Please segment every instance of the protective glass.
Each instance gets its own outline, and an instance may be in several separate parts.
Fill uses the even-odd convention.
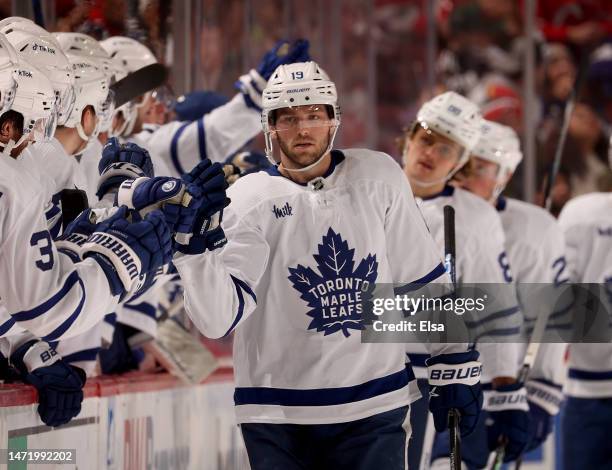
[[[433,132],[431,130],[419,129],[416,133],[411,141],[411,145],[415,146],[422,152],[430,151],[433,155],[443,159],[450,159],[459,158],[463,151],[463,147],[456,143],[443,141]]]
[[[472,159],[469,164],[468,171],[468,175],[480,178],[485,178],[493,180],[497,179],[500,170],[500,166],[492,162],[476,159]]]
[[[115,110],[115,95],[113,90],[109,89],[107,96],[105,100],[100,106],[99,112],[96,117],[99,117],[99,128],[100,132],[104,132],[110,129],[112,121],[113,114]]]
[[[64,125],[71,114],[76,100],[76,95],[74,89],[74,87],[69,85],[59,94],[57,104],[59,112],[57,119],[59,125]]]
[[[15,81],[11,79],[12,85],[7,87],[2,87],[4,88],[0,93],[0,115],[4,114],[4,113],[12,108],[13,102],[16,94],[16,90],[17,86]]]
[[[168,109],[172,109],[176,101],[176,97],[170,87],[166,85],[158,88],[152,92],[152,96],[154,100],[164,105]]]

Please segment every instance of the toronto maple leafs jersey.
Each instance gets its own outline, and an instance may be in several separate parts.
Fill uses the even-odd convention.
[[[173,121],[162,126],[147,136],[143,135],[146,130],[138,135],[144,143],[144,147],[148,149],[154,161],[163,161],[171,168],[171,172],[167,176],[179,177],[193,168],[203,159],[208,158],[214,162],[221,162],[241,148],[249,141],[261,132],[261,116],[260,112],[247,105],[242,94],[236,94],[232,100],[208,113],[198,120],[183,122]]]
[[[511,275],[516,285],[520,306],[525,318],[520,359],[524,356],[525,350],[538,315],[549,314],[549,326],[555,325],[555,319],[564,317],[572,303],[569,281],[569,269],[565,255],[565,244],[563,234],[555,218],[542,208],[529,203],[510,198],[500,197],[496,205],[504,228],[507,255],[512,271]],[[564,359],[566,343],[542,343],[536,361],[531,370],[530,376],[558,384],[562,384],[564,371]]]
[[[444,206],[449,205],[455,209],[456,272],[458,285],[465,284],[505,284],[510,282],[509,266],[505,259],[504,235],[500,218],[492,206],[468,191],[447,185],[440,193],[426,198],[417,198],[418,204],[427,225],[435,241],[440,256],[444,256]],[[495,377],[516,376],[519,348],[517,344],[507,342],[512,337],[517,336],[520,331],[522,320],[514,288],[509,285],[507,289],[499,289],[487,295],[490,300],[486,316],[477,318],[478,327],[490,331],[490,338],[477,344],[483,366],[482,383],[490,382]],[[407,350],[412,362],[421,367],[416,370],[419,377],[425,377],[424,361],[427,356],[419,344],[409,344]],[[494,337],[500,337],[502,342],[494,341]]]
[[[405,343],[361,343],[361,293],[366,286],[376,283],[412,284],[449,281],[437,250],[417,208],[409,186],[399,166],[388,155],[361,149],[332,151],[332,163],[324,177],[302,185],[282,176],[276,167],[240,178],[227,192],[232,201],[224,215],[223,226],[229,241],[224,248],[200,255],[179,257],[174,261],[185,287],[185,307],[194,323],[206,336],[221,337],[234,331],[235,404],[238,422],[296,423],[307,424],[343,422],[359,419],[406,405],[419,397],[411,370],[405,366]],[[431,345],[431,354],[465,351],[467,344]]]
[[[559,223],[565,235],[568,264],[571,269],[572,280],[579,283],[596,283],[601,285],[602,292],[600,299],[609,312],[612,301],[612,230],[612,193],[592,193],[570,200],[564,207],[559,217]],[[571,396],[585,398],[612,398],[612,343],[572,343],[569,347],[568,374],[565,392]]]
[[[103,318],[106,313],[113,311],[118,299],[110,294],[108,281],[102,269],[92,258],[75,264],[69,257],[57,251],[48,231],[43,213],[44,200],[41,195],[39,180],[24,170],[20,160],[0,157],[0,299],[13,320],[32,333],[48,341],[85,332]]]

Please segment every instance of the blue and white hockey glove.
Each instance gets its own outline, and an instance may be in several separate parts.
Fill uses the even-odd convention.
[[[448,427],[448,414],[451,409],[457,409],[460,414],[460,432],[462,436],[468,435],[475,429],[482,406],[483,399],[480,381],[482,366],[478,360],[479,354],[476,350],[462,353],[443,354],[426,359],[430,387],[429,408],[433,416],[435,428],[438,432],[442,432]]]
[[[254,151],[243,151],[235,154],[226,159],[225,163],[233,165],[239,169],[241,176],[271,168],[272,164],[264,154]]]
[[[241,76],[235,84],[235,87],[243,93],[246,105],[258,111],[262,111],[262,93],[267,84],[267,82],[278,66],[282,65],[310,61],[309,48],[309,40],[300,39],[291,44],[287,40],[278,41],[273,48],[264,55],[256,70],[252,69],[246,74]]]
[[[226,180],[226,173],[223,166],[218,163],[211,164],[210,160],[204,160],[182,178],[188,184],[198,187],[201,192],[201,204],[194,221],[191,232],[185,236],[176,237],[177,251],[186,254],[196,254],[203,253],[206,249],[213,250],[224,246],[227,240],[220,224],[222,219],[223,210],[230,202],[226,195],[228,184]]]
[[[18,370],[23,381],[35,387],[38,393],[38,412],[42,421],[49,426],[58,426],[66,423],[79,414],[83,397],[83,389],[86,379],[83,369],[65,363],[55,350],[43,341],[33,340],[27,342],[21,346],[12,354],[10,359],[13,366]]]
[[[98,262],[104,271],[111,287],[112,294],[123,297],[126,292],[135,291],[143,284],[147,274],[152,274],[171,260],[172,252],[172,236],[160,210],[148,213],[142,221],[136,212],[131,212],[123,205],[111,218],[100,224],[82,247],[82,258],[91,257]],[[127,220],[128,215],[138,221],[132,222]]]
[[[503,443],[505,448],[503,462],[510,462],[516,460],[524,451],[529,440],[529,407],[527,403],[527,393],[521,382],[497,387],[493,389],[489,387],[484,390],[484,402],[483,409],[487,411],[488,415],[486,420],[488,449],[493,452]]]
[[[66,228],[60,237],[55,242],[59,251],[69,256],[75,263],[80,261],[80,253],[82,245],[86,242],[89,237],[96,229],[96,215],[90,208],[80,213],[76,219],[71,222]]]
[[[563,394],[560,386],[544,380],[531,379],[526,382],[527,396],[529,406],[530,422],[530,440],[524,452],[528,452],[537,448],[546,440],[548,436],[553,430],[554,418],[559,412],[563,399]]]
[[[161,209],[171,232],[188,235],[192,232],[196,215],[203,201],[201,189],[195,184],[186,184],[180,179],[168,177],[159,177],[149,178],[143,177],[135,180],[128,180],[122,183],[117,194],[116,205],[124,205],[139,212],[140,216],[143,217],[152,210]]]
[[[127,179],[133,179],[144,176],[151,177],[154,175],[153,163],[147,150],[133,143],[120,144],[116,138],[111,138],[103,148],[101,160],[99,161],[98,168],[100,178],[98,182],[97,195],[100,200],[110,191],[117,189],[121,183]]]

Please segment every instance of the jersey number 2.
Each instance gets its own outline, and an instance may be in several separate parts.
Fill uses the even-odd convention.
[[[42,271],[47,271],[52,269],[54,261],[53,254],[51,237],[48,231],[44,230],[33,234],[30,241],[31,246],[39,248],[41,258],[35,261],[36,266]]]

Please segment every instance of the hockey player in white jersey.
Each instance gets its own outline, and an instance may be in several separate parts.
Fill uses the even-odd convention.
[[[612,449],[609,444],[612,419],[612,346],[609,341],[611,324],[601,324],[602,337],[607,337],[607,343],[573,343],[569,345],[568,373],[565,387],[566,403],[562,411],[562,433],[561,444],[563,460],[563,468],[567,470],[612,468]],[[574,283],[598,283],[600,290],[600,300],[606,308],[608,322],[612,303],[612,193],[592,193],[570,200],[564,207],[559,216],[559,223],[565,235],[568,263],[571,270],[571,278]]]
[[[257,68],[240,77],[236,84],[240,91],[230,101],[197,120],[184,122],[173,121],[157,128],[154,132],[142,131],[146,111],[153,99],[147,95],[136,103],[125,107],[123,114],[128,117],[122,121],[121,137],[146,148],[151,154],[155,165],[166,165],[170,170],[156,172],[157,175],[180,176],[191,169],[199,162],[208,158],[214,162],[222,162],[241,148],[249,141],[261,132],[260,113],[261,109],[261,93],[268,79],[277,66],[294,62],[302,62],[309,60],[308,41],[299,40],[292,44],[281,41],[265,54]],[[142,52],[146,47],[132,39],[121,37],[112,37],[101,42],[102,45],[117,62],[118,67],[131,67],[140,68],[155,60],[153,54]]]
[[[454,207],[456,215],[456,269],[458,285],[477,284],[486,291],[486,283],[496,283],[495,290],[488,293],[489,298],[496,299],[494,304],[490,304],[485,316],[476,318],[475,324],[487,331],[487,338],[477,344],[483,364],[483,386],[485,390],[485,403],[509,395],[524,396],[525,390],[514,382],[518,360],[517,346],[507,342],[517,337],[522,321],[517,304],[516,294],[512,286],[500,287],[509,281],[504,269],[505,251],[502,224],[495,210],[479,198],[462,189],[447,185],[451,178],[467,161],[480,136],[481,117],[476,105],[454,92],[446,92],[425,103],[419,110],[414,124],[405,135],[403,150],[404,172],[410,182],[423,216],[436,243],[440,256],[444,254],[444,232],[443,209],[446,204]],[[518,416],[514,422],[503,413],[492,414],[496,422],[495,428],[498,435],[506,435],[520,452],[526,443],[526,436],[508,435],[515,424],[526,427],[526,403],[515,405]],[[428,355],[419,345],[409,344],[407,351],[411,362],[422,367]],[[419,427],[420,432],[415,438],[413,446],[417,448],[423,443],[424,461],[429,453],[428,430]],[[486,465],[486,457],[470,455],[463,451],[462,456],[467,464],[479,468]],[[410,468],[418,468],[419,463],[412,460]]]
[[[555,219],[547,212],[538,206],[501,195],[522,159],[518,136],[510,127],[484,120],[482,126],[482,135],[473,151],[470,161],[456,176],[461,186],[494,205],[497,209],[503,224],[509,264],[512,268],[511,276],[517,287],[521,309],[525,316],[525,328],[522,340],[524,344],[529,343],[537,315],[549,315],[549,324],[556,317],[563,316],[567,302],[572,302],[563,286],[569,281],[569,270],[565,256],[565,245],[563,235]],[[549,343],[540,345],[537,359],[531,370],[526,386],[530,412],[530,440],[525,452],[541,445],[552,430],[553,418],[558,412],[563,397],[561,392],[565,343]],[[506,461],[512,460],[516,452],[506,453]],[[521,362],[526,348],[521,348],[520,358]]]
[[[9,42],[0,34],[1,79],[0,141],[2,149],[0,161],[0,294],[3,316],[11,316],[2,320],[2,334],[14,333],[0,345],[2,354],[9,358],[23,379],[37,388],[39,393],[39,414],[45,423],[55,426],[65,423],[80,410],[84,379],[78,370],[68,366],[45,341],[36,340],[34,335],[49,340],[86,330],[114,306],[121,292],[133,289],[140,274],[156,270],[160,262],[169,258],[169,234],[161,217],[127,227],[121,220],[110,220],[82,251],[86,261],[75,264],[66,256],[59,253],[48,232],[43,210],[45,199],[39,188],[41,183],[22,161],[21,155],[32,140],[43,141],[53,136],[55,119],[55,94],[52,85],[38,69],[19,59]],[[115,247],[125,251],[121,256],[109,249],[101,238],[114,236]],[[133,259],[132,268],[137,268],[135,277],[125,255]],[[163,239],[167,248],[162,255],[156,253],[163,245]],[[12,328],[16,322],[21,328]],[[147,249],[154,249],[152,256]]]
[[[363,283],[426,284],[435,281],[448,281],[438,253],[397,164],[388,155],[361,149],[333,150],[333,140],[341,121],[335,85],[314,61],[280,66],[272,75],[264,91],[262,120],[268,156],[277,163],[271,170],[241,177],[227,192],[232,201],[226,210],[223,180],[218,164],[201,164],[184,179],[202,182],[208,203],[188,242],[176,245],[181,255],[174,260],[185,286],[185,306],[193,321],[206,336],[221,337],[234,331],[235,411],[253,469],[342,468],[367,469],[406,469],[406,444],[410,434],[408,415],[410,403],[417,398],[412,372],[405,365],[405,344],[361,343],[359,331],[363,328],[358,296]],[[437,427],[446,427],[448,409],[456,406],[461,410],[461,431],[469,434],[478,416],[480,396],[477,378],[435,381],[439,370],[453,368],[479,370],[476,351],[466,351],[467,344],[432,345],[428,365],[436,392],[429,400]],[[223,226],[217,223],[223,214]]]

